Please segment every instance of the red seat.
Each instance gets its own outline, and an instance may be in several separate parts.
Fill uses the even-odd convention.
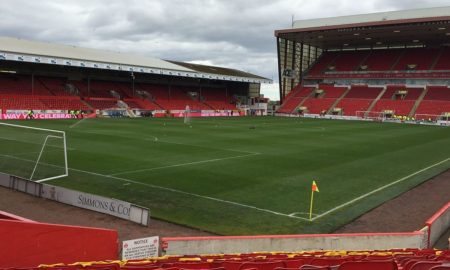
[[[239,269],[240,270],[255,268],[259,270],[274,270],[275,268],[284,267],[285,267],[284,263],[280,261],[265,261],[263,262],[246,262],[241,265]]]
[[[303,266],[299,268],[302,270],[331,270],[331,267],[327,266],[321,266],[307,265],[303,265]]]
[[[438,261],[421,261],[414,263],[410,269],[411,270],[428,270],[432,268],[434,266],[442,265],[442,262]]]
[[[182,269],[208,269],[211,267],[210,263],[206,262],[177,262],[172,265],[174,267],[176,267]]]
[[[336,257],[338,258],[318,258],[314,259],[309,263],[310,265],[325,266],[337,266],[349,260],[346,258]]]
[[[224,261],[223,263],[222,261],[221,267],[225,268],[227,270],[239,270],[243,262],[239,261]]]
[[[360,269],[369,270],[396,270],[398,269],[397,265],[394,261],[390,260],[392,261],[351,261],[342,263],[337,269],[340,270],[362,270]]]
[[[439,266],[435,266],[431,268],[429,269],[431,270],[450,270],[450,264],[448,265],[444,265],[444,264]]]

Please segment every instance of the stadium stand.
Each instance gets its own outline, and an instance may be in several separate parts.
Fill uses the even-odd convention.
[[[449,104],[450,98],[450,48],[448,44],[448,34],[445,30],[450,28],[447,20],[443,20],[438,15],[446,16],[443,9],[436,8],[410,12],[402,11],[356,15],[352,17],[338,17],[295,21],[292,29],[275,30],[278,44],[281,106],[277,113],[295,113],[294,109],[300,106],[307,108],[305,112],[316,114],[325,112],[336,114],[338,110],[331,110],[337,108],[342,110],[339,114],[353,117],[357,111],[366,111],[364,115],[386,111],[390,111],[394,114],[412,118],[433,120],[447,119],[450,112]],[[323,89],[325,94],[306,98],[293,98],[300,87],[313,84],[316,89]],[[298,78],[285,78],[282,67],[301,67]],[[334,95],[329,91],[337,86],[350,87],[350,91],[339,98],[339,93]],[[417,15],[422,13],[436,14],[428,17]],[[329,98],[336,98],[333,103]],[[330,85],[328,90],[326,85]]]
[[[448,65],[444,59],[448,59],[448,49],[441,49],[445,51],[441,54],[439,49],[416,48],[414,49],[373,50],[357,51],[325,52],[324,54],[310,71],[309,75],[319,76],[328,72],[338,72],[342,74],[354,71],[359,71],[360,73],[378,71],[381,73],[376,73],[377,76],[386,72],[395,71],[399,72],[404,71],[428,71],[432,68],[432,64],[435,63],[434,70],[448,70]]]
[[[109,81],[92,81],[88,83],[84,81],[68,81],[67,84],[73,85],[78,91],[79,95],[72,96],[65,89],[66,82],[62,78],[52,77],[35,77],[33,91],[31,85],[31,79],[24,76],[9,76],[1,75],[0,80],[0,91],[2,95],[0,109],[7,110],[22,109],[45,110],[66,110],[73,109],[84,110],[117,108],[118,99],[124,101],[131,108],[149,110],[184,110],[188,104],[192,110],[236,110],[236,104],[227,94],[226,89],[212,88],[205,88],[200,91],[195,87],[166,86],[154,84],[140,83],[135,86],[137,90],[145,93],[148,97],[133,97],[133,91],[128,83]],[[197,94],[196,98],[189,96],[189,92]]]
[[[302,87],[300,86],[291,92],[291,94],[283,104],[278,111],[284,113],[292,113],[306,97],[310,95],[312,91],[312,87]]]
[[[44,77],[37,77],[37,81],[46,89],[53,95],[58,96],[70,96],[70,94],[63,88],[65,88],[65,84],[64,79],[60,78]]]
[[[88,106],[78,97],[44,96],[30,96],[8,95],[0,97],[0,109],[5,110],[27,110],[31,109],[36,110],[91,110],[92,108]]]
[[[435,70],[450,70],[450,64],[448,60],[449,58],[450,60],[450,48],[446,47],[448,48],[443,48],[441,53],[434,67],[432,68]]]
[[[339,53],[332,66],[330,66],[334,68],[333,69],[329,71],[353,71],[357,70],[360,65],[369,55],[369,51],[356,51],[354,52],[345,52]]]
[[[369,55],[366,59],[361,65],[362,66],[367,66],[366,70],[371,71],[386,71],[391,70],[394,64],[401,54],[401,51],[397,49],[393,50],[375,50],[371,51]]]
[[[84,100],[92,107],[96,109],[101,109],[99,110],[105,109],[118,108],[118,100],[113,98],[100,98],[97,97],[93,98],[88,98]]]
[[[42,114],[65,113],[61,110],[82,110],[86,113],[113,108],[138,110],[157,110],[159,115],[167,115],[162,111],[175,110],[184,110],[188,106],[202,116],[215,116],[227,114],[212,114],[213,111],[238,110],[237,102],[247,110],[258,106],[250,103],[250,88],[252,88],[252,98],[259,98],[260,84],[272,82],[271,80],[249,73],[233,69],[163,60],[72,46],[44,43],[12,38],[0,37],[0,95],[1,101],[0,114],[14,114],[13,110],[40,110]],[[266,102],[266,99],[258,99],[259,103]],[[127,114],[137,116],[141,114]],[[72,59],[76,55],[76,60]],[[39,59],[44,59],[42,63]]]

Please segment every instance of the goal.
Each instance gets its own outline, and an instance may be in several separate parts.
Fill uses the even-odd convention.
[[[183,119],[184,124],[190,124],[191,122],[191,111],[189,106],[187,104],[185,110],[183,114],[184,114],[184,121]]]
[[[66,136],[64,131],[39,128],[6,123],[0,123],[0,172],[6,174],[12,175],[37,182],[42,182],[68,176],[67,149]]]
[[[357,117],[363,119],[370,119],[376,121],[380,121],[384,120],[390,116],[385,113],[386,112],[382,112],[364,111],[357,111],[356,114]]]

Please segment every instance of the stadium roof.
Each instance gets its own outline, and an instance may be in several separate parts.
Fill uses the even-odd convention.
[[[215,74],[220,74],[232,76],[243,77],[254,77],[262,79],[266,79],[263,77],[257,76],[246,72],[234,69],[226,68],[221,67],[204,65],[189,63],[174,61],[170,61],[169,59],[169,62],[188,68],[199,72],[203,72]]]
[[[275,36],[299,42],[324,49],[336,49],[362,47],[412,46],[421,45],[450,44],[450,7],[444,7],[408,10],[336,17],[305,20],[298,20],[293,23],[293,28],[275,31]]]
[[[93,68],[111,70],[119,70],[128,72],[158,74],[172,76],[211,79],[218,80],[235,81],[257,83],[270,83],[271,80],[252,74],[234,70],[230,72],[226,69],[217,67],[199,68],[202,66],[179,62],[162,60],[154,58],[116,52],[65,45],[32,41],[6,37],[0,37],[0,60],[7,60],[58,65],[73,66],[84,68]]]

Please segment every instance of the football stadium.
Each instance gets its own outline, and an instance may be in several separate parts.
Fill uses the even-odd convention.
[[[0,187],[13,191],[3,199],[14,204],[14,193],[24,194],[33,202],[26,206],[33,213],[33,204],[53,203],[100,213],[102,219],[125,220],[129,226],[152,227],[158,220],[203,232],[208,236],[140,235],[139,239],[128,239],[117,229],[103,228],[93,219],[85,226],[62,220],[54,223],[40,222],[11,211],[5,206],[0,209],[1,269],[91,270],[152,269],[188,270],[193,269],[237,270],[352,269],[450,269],[450,7],[441,7],[293,21],[292,28],[274,30],[277,48],[280,105],[275,107],[261,93],[261,83],[272,83],[271,79],[240,70],[73,46],[0,36]],[[362,223],[365,216],[367,229],[345,229]],[[61,217],[71,210],[61,210]]]

